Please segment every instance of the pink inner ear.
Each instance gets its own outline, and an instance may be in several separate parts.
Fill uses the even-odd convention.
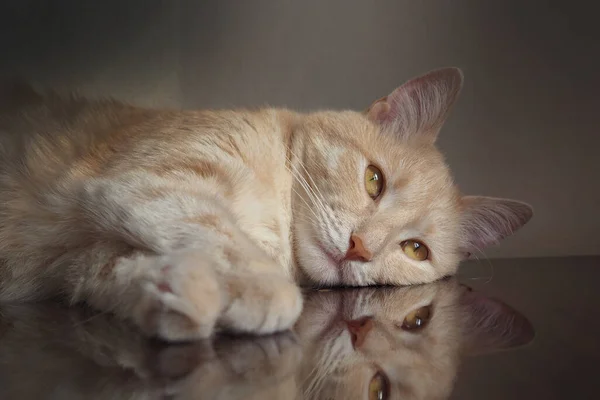
[[[459,93],[462,85],[462,73],[457,68],[446,68],[430,72],[407,82],[396,89],[386,97],[378,100],[370,107],[368,114],[369,118],[385,126],[385,130],[397,135],[402,138],[417,137],[431,142],[435,141],[436,137]]]
[[[368,111],[368,118],[373,121],[381,124],[387,122],[385,121],[389,118],[390,106],[387,101],[387,97],[378,101],[371,106]]]

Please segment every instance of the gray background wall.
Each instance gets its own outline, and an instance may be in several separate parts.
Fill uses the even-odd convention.
[[[537,212],[531,223],[512,239],[486,253],[491,257],[600,254],[600,139],[598,134],[600,50],[600,31],[590,2],[455,0],[451,1],[271,0],[235,1],[156,1],[152,0],[85,2],[80,0],[64,1],[13,0],[0,2],[0,77],[20,76],[43,86],[76,88],[88,95],[111,95],[141,104],[189,107],[223,107],[271,104],[308,110],[323,107],[360,109],[411,77],[437,67],[452,65],[461,67],[467,76],[463,95],[441,136],[440,145],[454,171],[458,184],[467,193],[519,198],[533,204]]]

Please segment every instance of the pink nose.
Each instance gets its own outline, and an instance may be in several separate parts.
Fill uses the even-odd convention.
[[[345,256],[344,260],[358,261],[367,262],[371,260],[373,255],[370,251],[365,248],[362,239],[358,235],[352,234],[350,240],[350,245]]]
[[[351,342],[354,349],[360,348],[363,344],[368,334],[373,327],[374,323],[371,317],[363,317],[357,320],[346,321],[347,328],[350,334],[351,338]]]

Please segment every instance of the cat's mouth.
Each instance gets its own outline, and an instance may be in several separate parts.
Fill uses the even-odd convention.
[[[323,258],[324,258],[328,268],[332,269],[337,275],[338,279],[338,283],[343,283],[343,278],[342,274],[344,259],[344,255],[338,251],[334,251],[328,250],[325,246],[320,243],[317,243],[317,247]]]
[[[341,252],[328,250],[325,246],[320,243],[316,243],[317,249],[323,261],[323,267],[333,272],[336,276],[336,285],[342,285],[351,287],[362,286],[360,280],[357,276],[351,261],[345,260],[344,256]]]
[[[337,268],[340,268],[342,259],[342,257],[341,257],[335,253],[328,250],[322,245],[318,243],[318,247],[321,252],[325,255],[329,262],[331,264]]]

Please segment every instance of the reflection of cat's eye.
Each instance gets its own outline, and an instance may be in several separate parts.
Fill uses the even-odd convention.
[[[369,384],[369,389],[368,400],[385,400],[389,398],[389,383],[387,377],[381,372],[377,372],[372,378]]]
[[[431,318],[431,307],[432,306],[428,305],[417,309],[411,312],[404,318],[401,328],[405,330],[417,330],[423,328]]]
[[[364,179],[365,183],[365,187],[368,194],[373,200],[377,199],[380,195],[382,191],[383,187],[383,175],[380,169],[372,165],[369,165],[366,170]]]
[[[416,240],[407,240],[401,243],[401,247],[405,254],[410,258],[417,261],[422,261],[426,260],[429,256],[429,249],[422,243]]]

